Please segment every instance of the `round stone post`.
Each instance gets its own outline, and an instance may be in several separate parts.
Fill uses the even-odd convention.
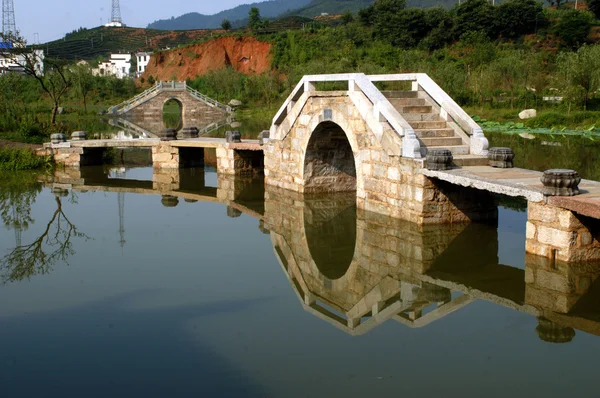
[[[226,142],[231,143],[240,143],[241,141],[241,133],[238,131],[227,131],[225,134],[225,136]]]
[[[51,143],[54,144],[58,144],[63,143],[67,141],[66,135],[61,133],[51,134]]]
[[[514,168],[513,161],[515,154],[511,148],[503,147],[495,147],[489,149],[488,154],[489,166],[497,168]]]
[[[168,128],[164,130],[163,135],[160,139],[162,141],[169,141],[176,140],[177,138],[177,130],[173,128]]]
[[[426,164],[428,170],[435,170],[439,171],[448,170],[452,168],[453,156],[450,150],[446,149],[432,149],[428,151],[426,157]]]
[[[72,133],[71,138],[72,141],[82,141],[87,140],[87,133],[84,131],[76,131]]]
[[[544,187],[543,190],[544,195],[549,196],[574,196],[580,194],[578,186],[581,181],[581,178],[575,170],[561,169],[551,169],[545,171],[543,176],[541,177],[541,181]]]
[[[199,130],[197,127],[193,126],[187,126],[189,127],[184,127],[178,134],[178,138],[182,139],[186,139],[197,138],[199,134]]]

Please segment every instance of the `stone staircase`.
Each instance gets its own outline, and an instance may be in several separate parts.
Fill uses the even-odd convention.
[[[417,91],[387,91],[383,93],[394,107],[413,128],[416,135],[421,145],[421,155],[426,156],[428,149],[448,149],[453,153],[455,166],[464,166],[487,165],[487,158],[470,154],[470,149],[467,141],[463,136],[465,135],[458,132],[459,127],[453,123],[449,123],[441,118],[439,112],[438,107],[433,105],[428,98],[423,98],[423,92]]]

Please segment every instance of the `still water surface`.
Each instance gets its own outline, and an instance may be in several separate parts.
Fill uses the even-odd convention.
[[[0,227],[1,278],[0,293],[0,384],[3,397],[505,397],[572,397],[597,395],[597,371],[600,360],[600,340],[594,313],[561,315],[562,324],[541,318],[555,313],[530,303],[526,297],[525,212],[500,207],[498,227],[481,225],[423,228],[355,210],[354,201],[343,196],[313,199],[260,190],[260,181],[224,181],[212,169],[188,171],[169,180],[168,176],[153,177],[151,168],[91,169],[82,175],[62,175],[43,186],[30,175],[3,176],[0,191],[3,223]]]

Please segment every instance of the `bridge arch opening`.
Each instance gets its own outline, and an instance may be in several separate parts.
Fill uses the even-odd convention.
[[[174,128],[178,130],[183,127],[183,104],[178,98],[173,97],[168,99],[167,99],[163,105],[162,114],[164,126],[166,128]]]
[[[357,209],[355,196],[351,193],[332,193],[324,196],[320,195],[305,202],[304,215],[304,227],[306,235],[306,239],[310,255],[320,273],[331,282],[340,279],[346,275],[351,267],[355,252],[357,237]]]
[[[357,190],[356,170],[354,154],[352,148],[345,132],[338,124],[328,121],[319,124],[313,132],[309,140],[304,160],[304,193],[337,192],[349,192]]]

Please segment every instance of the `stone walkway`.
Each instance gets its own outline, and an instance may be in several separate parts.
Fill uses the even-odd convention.
[[[492,192],[510,196],[521,196],[532,202],[542,202],[570,210],[583,215],[595,218],[600,218],[600,182],[586,180],[582,180],[579,186],[581,194],[573,197],[544,197],[543,192],[543,187],[540,179],[543,173],[535,171],[517,168],[507,169],[494,168],[489,166],[468,166],[456,169],[444,171],[433,171],[424,169],[420,170],[426,176],[449,182],[453,184]]]

